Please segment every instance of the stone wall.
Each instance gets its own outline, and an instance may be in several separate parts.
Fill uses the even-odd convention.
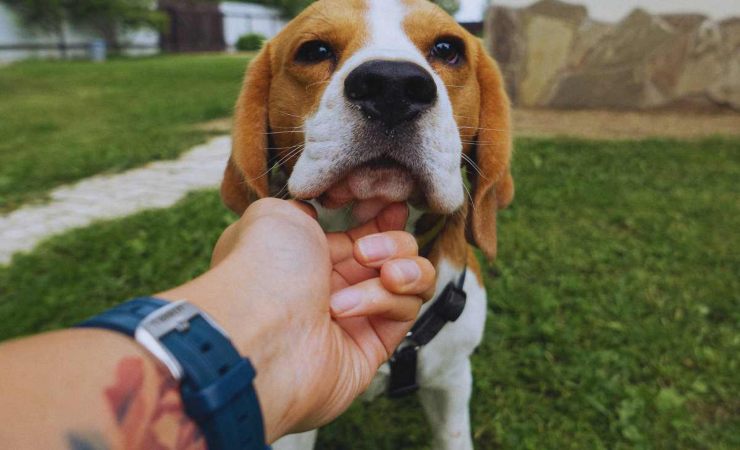
[[[554,0],[543,0],[526,8],[521,9],[493,6],[487,11],[485,22],[487,45],[503,70],[509,92],[516,105],[532,107],[644,109],[678,106],[685,106],[740,109],[740,17],[717,22],[700,15],[652,15],[638,8],[616,25],[589,19],[587,8]]]

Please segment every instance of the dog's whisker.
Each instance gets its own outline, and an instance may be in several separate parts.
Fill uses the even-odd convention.
[[[275,197],[283,199],[286,199],[289,194],[288,185],[288,183],[285,183],[283,187],[275,195]]]
[[[331,79],[328,80],[320,81],[309,84],[305,87],[305,91],[308,92],[309,88],[310,88],[316,85],[327,84],[331,82]]]
[[[468,144],[480,146],[494,146],[499,145],[499,143],[493,142],[485,142],[475,141],[471,141],[469,142],[461,142],[464,144]]]
[[[274,170],[280,167],[286,162],[299,153],[305,146],[301,144],[289,152],[274,164],[271,166],[264,172],[258,176],[244,181],[249,181],[251,182],[256,181],[270,174]]]
[[[496,131],[508,131],[504,129],[492,128],[480,127],[466,126],[458,126],[458,128],[465,129],[485,130]]]
[[[460,207],[462,208],[458,208],[452,215],[453,219],[456,216],[458,216],[465,220],[465,216],[467,212],[467,208]]]
[[[300,146],[290,151],[276,162],[270,170],[275,170],[275,169],[280,167],[285,163],[294,157],[304,149],[303,145]]]
[[[465,192],[466,193],[471,205],[471,207],[474,213],[476,213],[477,212],[475,204],[472,196],[469,189],[463,183],[463,188]]]
[[[283,130],[301,130],[305,127],[301,126],[289,127],[273,126],[270,126],[270,129]]]
[[[294,149],[296,148],[305,146],[305,144],[301,143],[302,144],[291,145],[293,146],[277,147],[269,147],[268,150],[281,150]]]
[[[474,160],[464,153],[462,153],[462,158],[469,164],[470,164],[474,171],[477,172],[478,176],[479,176],[484,179],[487,180],[487,178],[482,172],[480,168],[476,163]]]
[[[302,116],[293,114],[280,110],[278,110],[279,113],[287,116],[292,117],[298,118],[302,120],[304,120],[306,119]]]
[[[264,135],[286,134],[293,133],[303,133],[303,131],[301,130],[296,130],[292,131],[283,131],[269,132],[261,133]]]

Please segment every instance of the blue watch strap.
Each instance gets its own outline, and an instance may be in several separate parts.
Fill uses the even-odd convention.
[[[265,449],[263,421],[257,396],[252,384],[255,372],[249,361],[241,357],[228,338],[209,322],[201,313],[192,317],[187,324],[174,328],[159,337],[159,342],[182,365],[182,377],[180,381],[180,388],[185,411],[196,423],[205,437],[209,450],[240,450]],[[78,326],[104,328],[117,331],[133,337],[141,322],[148,316],[170,303],[159,299],[151,298],[138,298],[119,305]]]
[[[154,298],[144,297],[131,300],[114,307],[88,320],[77,325],[77,327],[84,328],[103,328],[113,330],[134,337],[135,331],[141,321],[149,315],[161,307],[165,306],[170,302]]]

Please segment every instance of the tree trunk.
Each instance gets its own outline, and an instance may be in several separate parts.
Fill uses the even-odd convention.
[[[121,49],[120,43],[118,39],[118,35],[117,24],[113,21],[103,19],[97,23],[97,27],[104,40],[105,40],[109,49],[113,53],[120,53]]]
[[[68,59],[66,36],[64,28],[64,22],[59,22],[56,26],[56,33],[58,40],[58,45],[61,56],[61,58],[65,60]]]

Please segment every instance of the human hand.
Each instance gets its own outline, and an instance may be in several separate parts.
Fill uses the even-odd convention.
[[[435,275],[431,262],[419,257],[414,237],[402,231],[407,218],[406,205],[394,204],[381,211],[374,220],[345,233],[323,233],[315,219],[315,212],[305,204],[265,198],[251,205],[242,218],[223,233],[214,251],[211,270],[191,283],[159,295],[165,298],[186,298],[211,314],[229,333],[242,354],[250,358],[259,373],[255,381],[264,415],[267,436],[269,443],[287,433],[314,428],[338,416],[369,384],[378,368],[390,355],[408,331],[417,315],[423,299],[432,294]]]

